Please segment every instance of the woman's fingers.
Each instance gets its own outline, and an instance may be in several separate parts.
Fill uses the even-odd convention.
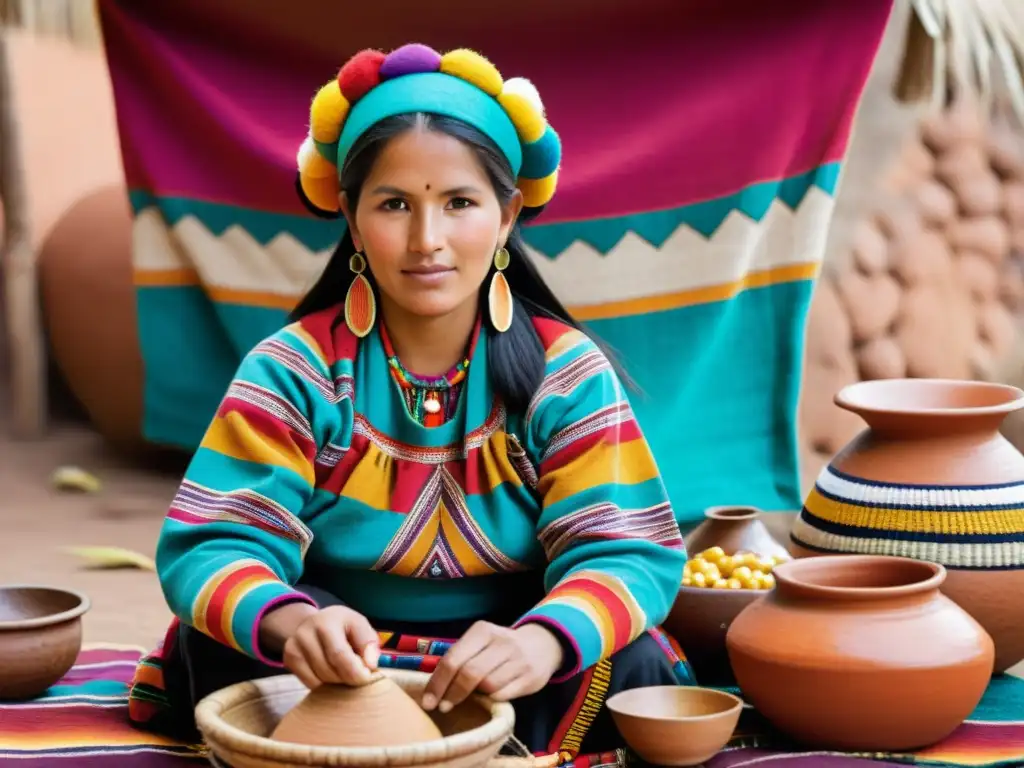
[[[512,656],[512,647],[493,638],[484,649],[465,663],[454,677],[446,692],[442,696],[439,706],[441,710],[445,711],[462,702],[475,691],[493,674],[500,668],[507,666]]]
[[[536,691],[532,689],[530,677],[523,674],[518,674],[505,685],[490,694],[491,698],[496,701],[511,701]]]
[[[338,682],[351,684],[363,681],[368,677],[369,673],[364,663],[356,654],[350,644],[343,625],[339,622],[333,621],[322,621],[317,623],[316,631],[319,643],[323,651],[325,659],[335,674]]]
[[[493,669],[475,688],[482,693],[492,696],[518,680],[525,672],[523,665],[520,660],[510,658]]]
[[[462,667],[486,647],[492,636],[489,624],[478,622],[471,627],[444,655],[432,674],[425,688],[422,703],[423,708],[429,711],[435,708],[442,700],[446,700],[449,687]]]
[[[295,639],[298,644],[306,662],[312,671],[322,683],[336,683],[341,681],[330,664],[322,647],[317,629],[315,624],[308,624],[301,627],[295,634]]]
[[[312,669],[306,660],[302,650],[294,636],[286,641],[283,651],[283,662],[286,668],[300,680],[307,687],[312,689],[320,685],[321,681]]]
[[[356,684],[366,682],[379,661],[379,637],[365,616],[346,608],[338,606],[324,609],[314,614],[300,624],[285,644],[285,666],[311,688],[323,683]]]
[[[345,626],[345,632],[351,648],[360,658],[365,670],[372,670],[376,669],[380,653],[379,644],[380,646],[379,635],[363,614],[352,611],[346,617]]]

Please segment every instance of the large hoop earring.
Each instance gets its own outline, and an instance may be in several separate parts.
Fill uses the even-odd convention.
[[[372,287],[364,273],[367,265],[365,259],[361,253],[357,252],[350,257],[349,265],[350,269],[355,275],[345,296],[344,315],[346,324],[352,333],[359,338],[367,336],[375,324],[376,314],[376,302]]]
[[[511,290],[506,278],[503,273],[510,263],[510,253],[505,247],[501,247],[495,252],[494,259],[495,270],[491,280],[488,293],[488,308],[492,326],[499,332],[506,332],[511,326],[513,314],[513,298]]]

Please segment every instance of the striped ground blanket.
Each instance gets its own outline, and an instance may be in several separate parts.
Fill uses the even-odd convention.
[[[140,350],[145,370],[143,432],[150,441],[194,450],[245,351],[279,328],[296,299],[317,275],[342,231],[337,223],[310,218],[294,193],[295,154],[307,131],[310,100],[319,86],[354,52],[369,45],[388,49],[416,39],[440,50],[474,46],[489,56],[503,73],[531,78],[537,85],[565,147],[558,196],[525,236],[537,267],[572,311],[617,352],[642,391],[633,406],[657,457],[681,523],[700,519],[704,508],[719,504],[751,504],[766,509],[798,509],[800,502],[796,415],[807,310],[821,260],[854,116],[893,0],[763,2],[759,0],[570,0],[475,4],[470,14],[462,0],[402,0],[354,5],[333,0],[174,0],[98,0],[134,220],[134,269]]]
[[[142,650],[120,646],[93,646],[83,651],[71,673],[38,700],[26,703],[0,703],[0,760],[18,760],[21,768],[185,768],[206,762],[200,746],[179,744],[129,726],[127,714],[128,686]],[[1024,680],[1002,675],[994,680],[985,698],[967,723],[942,744],[913,755],[879,755],[873,758],[800,751],[783,747],[752,711],[746,712],[733,745],[708,762],[705,768],[861,768],[910,764],[964,768],[991,768],[1024,765]]]
[[[136,729],[129,724],[127,713],[128,686],[141,655],[141,650],[122,646],[92,646],[84,649],[71,671],[42,697],[29,703],[0,703],[0,761],[16,759],[23,768],[41,768],[53,766],[64,768],[126,768],[133,766],[160,768],[202,764],[206,758],[198,747],[179,743]]]

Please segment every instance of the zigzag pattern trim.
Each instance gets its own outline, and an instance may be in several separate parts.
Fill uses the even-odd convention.
[[[577,241],[586,243],[601,254],[609,253],[629,231],[656,248],[663,248],[666,241],[684,224],[707,238],[713,237],[729,216],[737,211],[755,222],[762,222],[774,203],[780,201],[792,210],[799,208],[812,188],[833,197],[837,188],[841,167],[839,163],[830,163],[803,174],[783,179],[752,184],[732,194],[666,210],[641,213],[628,216],[588,221],[582,234],[578,222],[543,224],[524,229],[524,237],[532,248],[554,260]]]
[[[579,240],[602,254],[609,253],[629,231],[658,249],[684,224],[707,237],[713,236],[732,211],[739,211],[755,222],[761,222],[776,198],[793,210],[797,209],[812,188],[833,197],[838,186],[841,164],[835,161],[790,177],[751,184],[733,193],[665,210],[586,221],[531,225],[524,229],[524,238],[531,247],[546,258],[554,259]],[[130,190],[130,201],[136,214],[148,208],[157,208],[171,227],[187,216],[197,217],[211,233],[217,235],[234,226],[241,226],[262,245],[266,245],[284,232],[314,251],[330,249],[340,238],[346,228],[343,220],[327,220],[304,216],[256,210],[186,198],[157,196],[147,190]]]
[[[578,239],[554,261],[531,249],[531,256],[544,278],[581,319],[639,313],[729,298],[744,289],[762,284],[813,277],[823,256],[835,199],[817,187],[809,188],[796,209],[777,197],[758,221],[736,208],[727,214],[710,239],[684,223],[658,248],[630,231],[605,255]],[[311,251],[287,232],[280,232],[264,245],[241,225],[232,225],[215,235],[196,216],[183,216],[169,229],[159,209],[152,207],[139,211],[135,218],[133,256],[137,285],[202,285],[214,300],[289,309],[323,269],[332,249]]]

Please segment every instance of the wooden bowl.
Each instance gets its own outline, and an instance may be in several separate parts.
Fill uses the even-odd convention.
[[[292,768],[296,766],[346,766],[352,768],[416,766],[420,768],[474,768],[488,765],[513,733],[514,711],[510,703],[492,701],[482,695],[474,695],[447,714],[431,712],[443,738],[398,746],[353,748],[301,745],[271,740],[269,736],[283,716],[306,696],[308,689],[294,676],[282,675],[234,685],[216,692],[200,701],[195,710],[196,722],[216,759],[235,768]],[[428,673],[384,668],[381,672],[418,700],[429,678]]]
[[[743,706],[742,700],[732,694],[709,688],[675,686],[658,686],[632,689],[621,692],[608,699],[607,705],[622,736],[633,751],[649,764],[667,766],[694,766],[704,763],[726,746],[735,731]]]
[[[62,678],[72,667],[82,647],[82,615],[91,607],[87,596],[75,591],[35,585],[0,585],[0,700],[23,700],[37,697]]]
[[[681,587],[669,615],[663,623],[664,628],[677,640],[692,668],[697,681],[702,685],[726,686],[735,684],[726,647],[726,633],[734,618],[750,604],[767,594],[770,590],[735,589],[715,589],[691,587]]]

